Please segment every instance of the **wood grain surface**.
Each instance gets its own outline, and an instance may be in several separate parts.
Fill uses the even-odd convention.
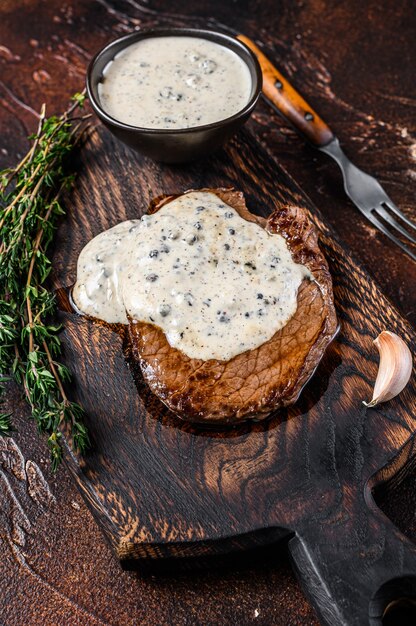
[[[312,611],[301,597],[287,567],[278,564],[275,552],[261,554],[263,565],[248,564],[245,569],[235,561],[232,570],[156,580],[137,578],[135,574],[120,573],[64,471],[52,479],[48,473],[45,450],[37,445],[33,430],[19,419],[18,451],[13,447],[5,453],[4,474],[8,484],[4,492],[4,510],[12,511],[2,521],[2,580],[7,580],[2,620],[12,624],[29,623],[122,623],[303,624],[316,623]],[[238,13],[224,3],[201,4],[193,8],[192,24],[201,25],[212,15],[265,44],[268,53],[292,79],[297,75],[306,96],[346,143],[359,164],[379,176],[399,205],[411,211],[414,167],[412,113],[415,100],[411,73],[413,13],[409,3],[342,3],[333,11],[323,3],[281,3],[278,7],[263,3],[241,3]],[[64,107],[66,91],[79,88],[87,59],[101,44],[149,19],[162,23],[173,6],[159,1],[140,6],[138,2],[42,3],[29,2],[2,4],[2,56],[4,164],[13,161],[25,145],[24,136],[37,124],[34,112],[45,97],[52,110]],[[415,275],[414,267],[360,219],[342,195],[338,178],[331,180],[332,166],[309,150],[262,105],[250,126],[305,187],[339,231],[413,322],[415,294],[407,287]],[[389,478],[388,490],[380,494],[384,508],[407,533],[414,533],[414,473],[400,480]],[[12,470],[21,454],[20,449],[42,469],[54,498],[46,508],[30,497],[28,486],[28,463],[18,479]],[[11,402],[22,418],[27,409],[11,394]],[[185,2],[175,2],[175,13],[191,13]],[[351,46],[338,47],[340,36],[350,37]],[[325,23],[319,16],[327,8]],[[383,89],[380,93],[380,75],[383,79]],[[385,45],[394,39],[396,45]]]
[[[370,397],[378,358],[371,341],[385,328],[401,335],[415,351],[416,336],[366,274],[338,244],[316,210],[247,131],[243,131],[222,150],[210,158],[191,165],[170,168],[129,152],[103,128],[98,128],[80,154],[76,189],[67,198],[68,214],[58,231],[54,264],[54,283],[57,288],[68,287],[75,281],[77,256],[90,237],[124,219],[133,219],[145,211],[153,196],[192,188],[230,186],[244,190],[250,210],[265,217],[281,204],[307,205],[321,235],[321,243],[333,276],[335,304],[341,329],[299,401],[267,422],[220,431],[194,427],[176,418],[150,393],[136,367],[133,377],[127,363],[129,343],[107,326],[65,312],[60,318],[66,327],[62,337],[66,363],[71,366],[76,382],[71,395],[86,408],[93,445],[92,451],[79,459],[79,466],[72,456],[68,461],[79,485],[124,567],[148,566],[161,558],[206,557],[296,536],[288,544],[301,579],[324,624],[358,625],[367,623],[371,601],[381,587],[396,578],[413,575],[416,584],[416,548],[376,511],[367,483],[378,484],[374,474],[392,460],[411,437],[416,427],[416,391],[413,380],[399,398],[369,411],[361,401]],[[412,457],[413,446],[402,456],[402,462]],[[374,610],[379,616],[387,604],[380,603]]]

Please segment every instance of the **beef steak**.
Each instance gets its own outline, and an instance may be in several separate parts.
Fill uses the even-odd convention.
[[[179,350],[170,346],[163,331],[158,327],[148,323],[131,321],[129,328],[133,355],[139,362],[144,378],[151,389],[171,410],[183,419],[195,422],[220,424],[238,422],[251,418],[262,419],[278,408],[294,403],[306,383],[314,372],[327,347],[337,332],[337,322],[333,299],[332,282],[327,263],[318,245],[318,235],[305,210],[292,206],[279,207],[267,219],[251,214],[246,207],[243,194],[230,189],[202,189],[217,195],[220,199],[234,208],[244,219],[255,222],[272,234],[279,233],[285,238],[294,260],[307,266],[315,280],[305,279],[299,287],[296,312],[286,325],[259,347],[240,354],[227,361],[192,359]],[[152,202],[149,212],[153,213],[178,196],[165,196]]]

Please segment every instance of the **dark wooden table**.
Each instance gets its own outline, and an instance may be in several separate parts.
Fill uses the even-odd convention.
[[[301,0],[201,1],[137,0],[2,0],[0,7],[0,101],[1,167],[14,163],[27,149],[26,136],[35,129],[40,106],[45,100],[50,113],[64,110],[69,95],[83,86],[85,67],[92,53],[108,41],[145,23],[168,23],[172,16],[185,15],[188,25],[226,24],[257,40],[334,129],[356,163],[377,176],[402,209],[416,220],[416,144],[414,63],[416,56],[416,5],[410,0]],[[14,388],[7,398],[19,429],[13,440],[0,440],[0,625],[80,625],[239,624],[312,625],[318,622],[295,580],[286,556],[278,546],[222,569],[158,577],[122,572],[64,467],[54,476],[49,473],[47,448],[38,441],[33,424],[27,421],[28,409]],[[312,151],[261,102],[249,126],[307,193],[353,252],[411,323],[416,322],[416,266],[370,226],[344,196],[338,171],[326,158]],[[416,540],[416,491],[414,473],[403,482],[378,494],[379,505],[408,536]]]

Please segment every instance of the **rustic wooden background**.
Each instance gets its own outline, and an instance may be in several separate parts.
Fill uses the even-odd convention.
[[[416,144],[414,63],[416,56],[416,5],[410,0],[273,1],[167,0],[69,0],[2,0],[0,4],[0,166],[11,164],[26,150],[26,137],[36,127],[36,112],[45,100],[50,113],[64,109],[69,94],[83,86],[85,66],[94,51],[108,41],[149,21],[164,24],[173,13],[186,15],[189,25],[224,23],[257,40],[334,129],[355,162],[377,176],[400,207],[416,220]],[[229,569],[155,579],[121,571],[64,467],[55,477],[49,474],[46,449],[38,443],[33,425],[26,421],[28,411],[14,389],[8,399],[20,431],[13,441],[0,441],[0,625],[58,625],[209,624],[316,625],[316,617],[301,593],[287,561],[277,548],[258,555],[244,565],[236,561]],[[314,201],[345,242],[412,324],[416,322],[416,266],[370,227],[343,195],[337,167],[305,145],[261,102],[249,126]],[[379,495],[380,506],[407,535],[416,540],[416,493],[414,473],[403,483]]]

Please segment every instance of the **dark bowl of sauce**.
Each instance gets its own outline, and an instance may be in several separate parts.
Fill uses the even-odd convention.
[[[256,57],[246,45],[233,37],[212,30],[164,28],[139,31],[120,38],[104,47],[92,60],[87,71],[87,92],[94,112],[116,137],[131,148],[158,161],[172,163],[192,161],[205,156],[219,148],[246,122],[256,105],[262,89],[262,73]]]

